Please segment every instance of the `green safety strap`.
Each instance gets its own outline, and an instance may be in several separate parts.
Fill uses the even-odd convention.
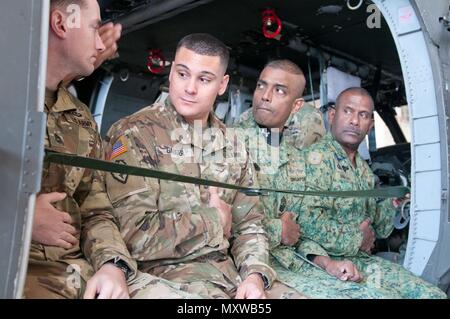
[[[347,191],[322,191],[320,190],[310,191],[287,190],[266,188],[252,188],[193,177],[175,174],[151,169],[120,164],[102,160],[84,157],[71,154],[61,153],[46,150],[45,161],[53,163],[96,170],[121,174],[155,178],[163,180],[224,188],[237,190],[249,196],[265,196],[273,192],[290,194],[300,196],[342,197],[352,198],[363,197],[390,198],[399,198],[403,197],[410,192],[409,188],[401,186],[391,187],[369,190]]]
[[[327,273],[326,271],[312,261],[310,261],[307,257],[300,253],[296,251],[293,251],[294,255],[301,259],[305,262],[313,266],[314,267],[326,272]]]
[[[329,277],[337,279],[336,278],[336,277],[330,274],[324,269],[319,266],[302,254],[296,251],[293,251],[294,255],[299,258],[305,262],[318,269],[329,276]]]

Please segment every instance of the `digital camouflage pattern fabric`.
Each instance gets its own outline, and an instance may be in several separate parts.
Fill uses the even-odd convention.
[[[358,286],[364,286],[372,290],[374,289],[389,297],[412,298],[444,298],[445,294],[436,287],[415,276],[400,266],[377,257],[371,256],[359,250],[363,239],[359,226],[365,219],[370,218],[377,238],[386,238],[392,232],[395,209],[390,199],[358,198],[339,198],[306,196],[302,197],[279,195],[278,205],[283,205],[286,209],[297,213],[297,220],[301,227],[302,235],[302,240],[308,240],[318,244],[324,249],[330,257],[340,259],[347,259],[353,262],[366,279]],[[300,154],[300,160],[290,162],[289,168],[274,180],[288,182],[292,189],[303,190],[331,190],[335,191],[354,190],[366,190],[375,188],[375,177],[366,162],[358,154],[356,158],[356,168],[352,165],[345,152],[331,134],[327,134],[321,141],[313,145]],[[308,256],[307,250],[302,253]]]
[[[275,179],[279,171],[284,168],[288,167],[288,163],[294,161],[299,150],[319,140],[325,133],[324,125],[319,111],[315,110],[313,106],[309,104],[305,104],[298,112],[290,115],[280,140],[276,134],[270,134],[269,130],[259,127],[255,120],[251,109],[242,114],[235,128],[237,133],[248,149],[256,174],[259,186],[269,188],[275,185]],[[281,242],[281,221],[279,218],[280,212],[276,203],[277,194],[269,194],[269,196],[262,196],[261,201],[265,209],[265,216],[264,223],[269,236],[269,241],[272,253],[274,248],[280,246]],[[281,180],[279,184],[281,189],[290,188]]]
[[[271,253],[271,265],[275,270],[280,281],[313,298],[382,298],[391,297],[378,292],[374,292],[359,285],[341,281],[329,275],[324,271],[313,266],[301,259],[296,253],[300,253],[304,256],[311,254],[316,255],[328,256],[327,252],[319,245],[312,241],[305,239],[301,240],[296,248],[286,246],[281,243],[281,233],[282,227],[279,215],[287,210],[287,202],[278,200],[279,196],[274,193],[261,197],[266,216],[264,221],[269,237]],[[310,105],[305,105],[300,110],[289,118],[281,139],[272,145],[267,136],[267,130],[258,126],[250,110],[243,114],[237,126],[248,131],[240,131],[242,139],[246,140],[250,155],[255,167],[259,186],[268,188],[277,187],[281,189],[289,189],[292,182],[298,181],[296,176],[291,174],[290,168],[300,159],[299,151],[317,141],[324,135],[325,131],[320,113]]]
[[[299,150],[301,150],[319,141],[326,133],[326,132],[321,112],[315,108],[313,104],[305,103],[299,111],[295,113],[288,119],[285,131],[283,134],[286,144],[287,144]]]

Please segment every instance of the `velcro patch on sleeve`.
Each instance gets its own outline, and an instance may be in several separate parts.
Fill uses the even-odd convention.
[[[126,142],[124,137],[122,134],[116,141],[113,146],[110,154],[108,159],[111,160],[112,160],[120,155],[121,155],[127,152],[128,150]]]
[[[314,151],[312,152],[310,152],[308,156],[308,162],[311,164],[315,165],[319,165],[322,161],[323,155],[321,153]]]
[[[126,197],[146,190],[147,188],[144,177],[119,173],[114,173],[110,172],[106,174],[106,184],[107,192],[112,203],[115,204],[122,199]],[[126,135],[121,135],[114,143],[108,157],[110,161],[119,164],[139,167],[142,157],[136,146],[132,136],[126,133]]]

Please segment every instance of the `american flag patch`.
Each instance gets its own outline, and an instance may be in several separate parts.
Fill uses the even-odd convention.
[[[128,151],[127,150],[127,149],[125,141],[122,135],[114,144],[109,158],[110,160],[115,158],[120,155]]]

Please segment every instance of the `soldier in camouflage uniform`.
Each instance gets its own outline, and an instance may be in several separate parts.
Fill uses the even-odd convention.
[[[241,116],[236,133],[240,135],[240,139],[245,139],[256,171],[259,186],[266,188],[277,187],[281,189],[289,188],[290,182],[286,177],[292,177],[288,167],[299,160],[299,151],[320,139],[325,133],[321,114],[312,105],[303,105],[302,93],[305,85],[305,79],[300,68],[289,60],[276,60],[268,63],[261,73],[253,97],[253,108]],[[281,281],[314,298],[380,298],[384,296],[379,293],[373,293],[350,283],[343,282],[331,275],[306,263],[296,253],[305,253],[328,256],[326,251],[317,244],[308,240],[303,240],[297,243],[301,230],[292,218],[294,214],[286,210],[286,203],[280,205],[277,194],[273,193],[262,197],[266,215],[264,222],[269,235],[271,254],[271,265],[276,271]],[[337,261],[333,260],[328,268],[331,274],[341,267],[352,267],[348,261]]]
[[[326,133],[321,113],[310,103],[303,102],[303,104],[299,110],[290,114],[283,129],[283,137],[280,143],[288,145],[299,151],[320,140]],[[248,128],[255,128],[259,127],[254,118],[252,108],[241,114],[238,122],[234,127],[247,129]]]
[[[97,293],[99,298],[128,298],[127,279],[130,286],[130,292],[137,297],[158,297],[156,289],[163,289],[172,296],[187,297],[187,293],[179,292],[179,286],[146,274],[137,274],[136,262],[132,259],[123,241],[112,214],[112,208],[104,187],[104,176],[101,172],[45,162],[40,193],[37,197],[28,269],[24,293],[26,298],[77,298],[82,297],[86,287],[85,298],[94,298]],[[73,1],[51,1],[48,68],[46,88],[45,111],[47,115],[47,130],[45,140],[46,150],[102,159],[103,155],[101,142],[96,125],[87,107],[68,92],[62,84],[63,80],[77,75],[86,76],[93,72],[96,58],[105,48],[97,32],[91,30],[100,24],[99,8],[96,0],[84,0],[76,2],[81,6],[81,28],[70,28],[67,24],[66,6],[75,2]],[[71,37],[77,36],[76,43]]]
[[[335,274],[338,278],[353,281],[351,289],[355,286],[393,298],[446,298],[445,294],[439,289],[415,276],[399,265],[371,255],[371,250],[374,246],[375,238],[386,238],[393,230],[394,205],[398,205],[398,200],[366,198],[339,198],[306,196],[302,197],[279,195],[279,204],[297,213],[297,220],[302,230],[302,240],[308,240],[320,245],[328,255],[309,252],[298,246],[298,250],[322,268],[328,270],[331,259],[341,260],[345,259],[352,263],[352,267],[340,269]],[[300,159],[289,163],[289,168],[277,178],[290,183],[291,189],[305,190],[321,190],[340,191],[373,189],[375,185],[375,178],[367,163],[358,155],[357,148],[373,125],[373,102],[368,92],[361,88],[350,88],[340,94],[336,103],[336,109],[330,112],[331,133],[326,135],[323,139],[303,152]],[[306,274],[317,271],[308,264],[302,267],[302,271]]]
[[[249,197],[232,189],[219,189],[178,182],[116,174],[107,174],[106,181],[108,194],[112,201],[122,234],[132,255],[136,260],[141,271],[181,284],[186,291],[207,298],[301,298],[300,294],[276,281],[276,274],[268,264],[268,248],[267,235],[262,225],[263,213],[257,197]],[[225,127],[211,111],[216,96],[225,93],[229,77],[225,73],[229,57],[227,48],[218,39],[206,34],[191,34],[179,42],[170,74],[169,96],[163,103],[157,103],[121,120],[112,126],[107,135],[107,152],[109,159],[113,162],[156,169],[162,171],[250,187],[254,184],[253,170],[249,165],[247,152],[242,144],[226,137]]]
[[[289,118],[283,134],[283,137],[288,145],[290,145],[299,150],[301,150],[318,141],[324,136],[326,132],[321,114],[319,110],[315,108],[315,106],[309,103],[304,103],[300,110],[292,114]]]

